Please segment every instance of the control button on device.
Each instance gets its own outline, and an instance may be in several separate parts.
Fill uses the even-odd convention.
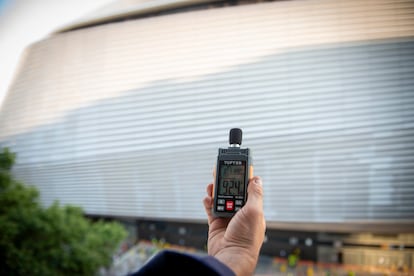
[[[236,206],[241,206],[242,204],[242,200],[236,200],[235,203]]]
[[[228,200],[227,202],[226,200],[226,211],[233,211],[234,207],[234,202],[232,200]]]
[[[235,207],[235,211],[237,211],[241,209],[241,207]]]
[[[223,199],[218,199],[217,203],[219,204],[223,204],[224,205],[225,204],[225,200]]]
[[[224,206],[217,206],[217,210],[220,211],[224,211]]]

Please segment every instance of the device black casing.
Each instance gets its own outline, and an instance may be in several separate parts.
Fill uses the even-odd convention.
[[[217,211],[218,190],[218,186],[220,174],[220,161],[245,161],[246,163],[245,169],[244,190],[243,202],[241,207],[244,206],[247,199],[247,188],[249,180],[254,176],[249,174],[252,172],[251,167],[253,166],[252,161],[251,152],[249,148],[233,147],[227,148],[219,148],[215,172],[214,186],[213,197],[213,215],[217,217],[232,217],[237,211]]]

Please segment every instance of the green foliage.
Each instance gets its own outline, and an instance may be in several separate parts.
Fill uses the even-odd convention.
[[[82,208],[71,206],[60,207],[56,202],[48,208],[43,208],[39,201],[39,192],[33,187],[29,187],[15,180],[10,172],[16,156],[5,148],[0,154],[0,275],[94,275],[100,267],[108,266],[111,262],[111,257],[121,240],[125,238],[127,234],[125,230],[120,224],[113,222],[92,222],[84,217]]]

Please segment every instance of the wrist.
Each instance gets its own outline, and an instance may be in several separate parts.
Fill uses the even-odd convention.
[[[226,265],[238,276],[251,276],[254,272],[257,264],[258,258],[258,254],[253,254],[245,249],[237,248],[225,248],[221,250],[223,251],[217,253],[214,257]]]

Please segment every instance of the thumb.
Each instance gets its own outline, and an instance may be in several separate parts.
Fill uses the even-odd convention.
[[[262,210],[263,208],[263,192],[262,181],[260,177],[256,176],[251,179],[250,180],[248,186],[248,195],[246,204],[248,208],[252,208]]]

